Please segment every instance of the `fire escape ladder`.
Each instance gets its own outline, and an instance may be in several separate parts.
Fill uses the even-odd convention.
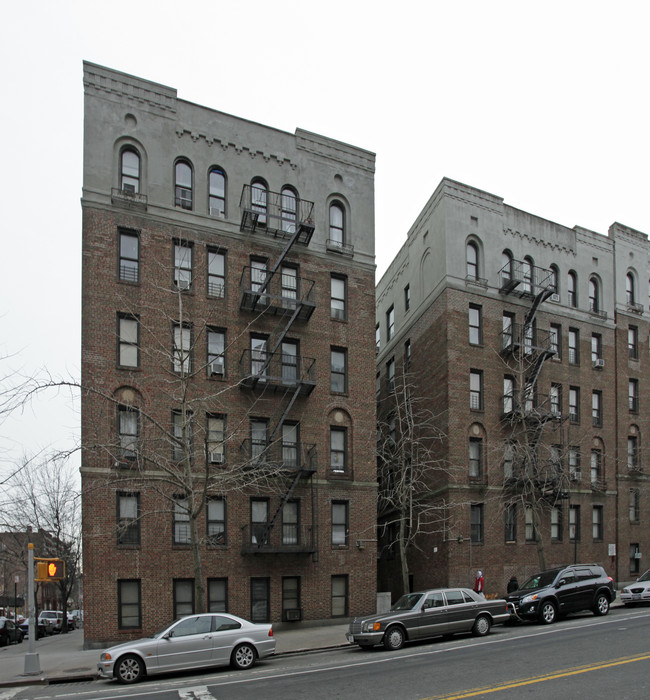
[[[525,328],[532,325],[534,322],[538,308],[545,301],[553,294],[553,288],[547,287],[543,287],[534,298],[532,305],[527,314],[525,319],[524,326]]]
[[[548,356],[548,354],[544,352],[539,352],[530,371],[526,378],[526,387],[530,388],[530,392],[534,392],[542,368]]]
[[[284,495],[276,511],[266,527],[264,541],[268,542],[270,538],[270,534],[277,521],[284,506],[289,500],[297,485],[303,476],[303,470],[299,469],[296,474],[286,493]]]

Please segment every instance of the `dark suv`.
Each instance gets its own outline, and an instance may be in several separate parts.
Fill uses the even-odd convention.
[[[597,615],[604,615],[608,613],[610,604],[615,597],[613,581],[601,566],[594,564],[581,564],[552,569],[537,574],[531,577],[517,590],[507,595],[506,600],[514,605],[517,615],[524,619],[536,619],[545,624],[550,624],[556,620],[557,616],[576,611],[591,610]]]

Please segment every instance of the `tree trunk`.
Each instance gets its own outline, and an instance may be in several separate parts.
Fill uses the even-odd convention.
[[[402,584],[402,594],[405,594],[409,592],[409,575],[406,540],[405,525],[405,520],[402,516],[400,520],[399,533],[399,553]]]
[[[195,516],[190,516],[190,535],[193,560],[194,581],[195,601],[195,613],[201,613],[206,612],[206,599],[205,586],[203,580],[203,574],[201,550],[201,543],[198,533],[197,520]]]

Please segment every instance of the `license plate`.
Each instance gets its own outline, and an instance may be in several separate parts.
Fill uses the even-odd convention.
[[[354,643],[354,637],[352,634],[348,633],[346,635],[349,642],[350,643]]]
[[[635,600],[640,600],[641,598],[641,594],[633,594],[632,599]]]

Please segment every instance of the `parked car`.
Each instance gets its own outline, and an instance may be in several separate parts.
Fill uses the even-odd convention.
[[[623,588],[620,594],[620,598],[624,605],[628,606],[636,604],[650,602],[650,569],[643,574],[643,575],[638,578],[636,582]]]
[[[8,646],[11,642],[21,643],[23,640],[23,634],[20,628],[15,625],[13,621],[5,617],[0,617],[0,646]]]
[[[597,615],[606,615],[616,594],[614,589],[613,580],[602,567],[596,564],[574,565],[547,570],[534,575],[524,582],[519,589],[506,596],[506,600],[514,605],[518,617],[523,619],[538,620],[545,624],[552,624],[559,615],[577,611],[590,610]]]
[[[230,664],[234,669],[246,669],[252,667],[257,660],[274,654],[276,643],[271,624],[256,624],[227,613],[204,613],[181,618],[151,637],[125,643],[109,648],[101,654],[98,670],[100,677],[117,679],[120,683],[133,683],[145,676],[164,672]]]
[[[19,625],[24,637],[29,637],[29,620],[25,618]],[[42,623],[37,621],[37,634],[36,638],[39,639],[46,636],[47,633],[45,627]]]
[[[39,614],[38,622],[43,625],[47,634],[59,633],[62,629],[63,617],[63,611],[45,610]]]
[[[442,635],[464,632],[471,632],[478,637],[489,634],[492,625],[507,622],[511,616],[505,600],[487,600],[470,589],[462,588],[448,588],[423,591],[402,595],[387,613],[354,618],[350,623],[347,637],[349,642],[368,648],[382,643],[386,649],[393,650],[401,648],[406,641],[412,641]]]
[[[66,614],[67,618],[67,626],[68,630],[74,630],[76,627],[76,621],[74,617],[71,612],[67,612]]]

